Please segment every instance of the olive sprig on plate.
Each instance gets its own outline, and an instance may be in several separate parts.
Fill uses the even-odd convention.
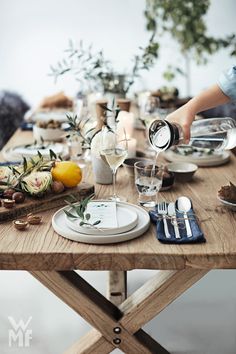
[[[98,220],[92,223],[88,221],[91,219],[91,214],[86,212],[88,203],[90,202],[94,195],[91,195],[84,199],[80,201],[79,201],[72,195],[70,195],[70,200],[65,200],[65,201],[71,208],[75,213],[73,213],[67,210],[64,210],[65,214],[69,217],[73,219],[81,219],[80,224],[78,225],[82,226],[86,225],[91,227],[95,227],[101,223],[101,220]]]

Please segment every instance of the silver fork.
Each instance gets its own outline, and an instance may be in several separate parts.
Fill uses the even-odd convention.
[[[158,208],[158,214],[160,214],[162,216],[164,225],[164,230],[166,238],[171,238],[171,236],[169,232],[167,223],[166,216],[168,213],[167,205],[166,202],[161,202],[163,203],[158,203],[157,210]]]

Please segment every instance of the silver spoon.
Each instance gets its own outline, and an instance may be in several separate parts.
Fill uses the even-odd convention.
[[[175,204],[172,202],[168,204],[168,215],[170,216],[173,221],[172,222],[174,227],[175,235],[176,238],[181,238],[180,235],[178,225],[176,218],[176,215]]]
[[[192,233],[190,225],[188,218],[187,213],[191,208],[192,205],[190,199],[186,197],[182,196],[178,198],[176,202],[177,210],[178,208],[179,212],[183,213],[184,218],[185,222],[186,228],[187,237],[192,237]]]

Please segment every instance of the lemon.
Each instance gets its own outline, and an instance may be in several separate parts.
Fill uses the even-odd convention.
[[[59,162],[56,162],[55,167],[52,168],[51,172],[53,179],[53,180],[62,182],[64,186],[70,188],[70,187],[74,187],[80,183],[82,178],[82,172],[80,168],[76,163],[69,161],[63,161]]]

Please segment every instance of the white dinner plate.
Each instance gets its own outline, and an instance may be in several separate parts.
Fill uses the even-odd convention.
[[[133,205],[126,203],[118,202],[116,203],[117,217],[117,223],[118,225],[112,228],[106,229],[105,228],[101,229],[99,227],[99,224],[97,228],[85,226],[87,225],[80,226],[81,219],[75,219],[71,218],[66,215],[66,223],[68,227],[77,232],[89,235],[103,235],[116,234],[123,233],[132,229],[137,225],[138,221],[138,216],[136,211]],[[68,207],[68,211],[74,215],[73,209],[69,208]],[[91,203],[98,201],[91,201]]]
[[[4,150],[3,151],[3,156],[5,160],[10,161],[15,161],[22,160],[22,156],[28,158],[33,157],[37,155],[39,151],[43,157],[49,157],[50,155],[50,150],[52,150],[55,154],[60,155],[65,158],[68,154],[68,148],[64,145],[60,143],[51,143],[45,146],[45,148],[41,148],[34,145],[26,146],[22,145],[8,148]]]
[[[116,243],[130,240],[138,237],[145,233],[149,227],[150,223],[150,218],[148,212],[138,206],[127,203],[126,204],[132,205],[138,216],[138,222],[136,226],[131,230],[120,234],[100,235],[88,235],[77,232],[69,228],[66,222],[66,214],[64,213],[64,209],[69,207],[65,207],[59,210],[53,215],[52,220],[52,225],[55,231],[60,235],[65,238],[75,241],[84,243],[95,244],[103,244]]]
[[[188,155],[184,156],[171,150],[166,151],[161,154],[169,161],[174,162],[187,162],[196,164],[201,167],[214,166],[218,166],[224,164],[228,162],[230,158],[230,152],[228,151],[223,151],[222,153],[218,154],[209,155],[199,156]]]

